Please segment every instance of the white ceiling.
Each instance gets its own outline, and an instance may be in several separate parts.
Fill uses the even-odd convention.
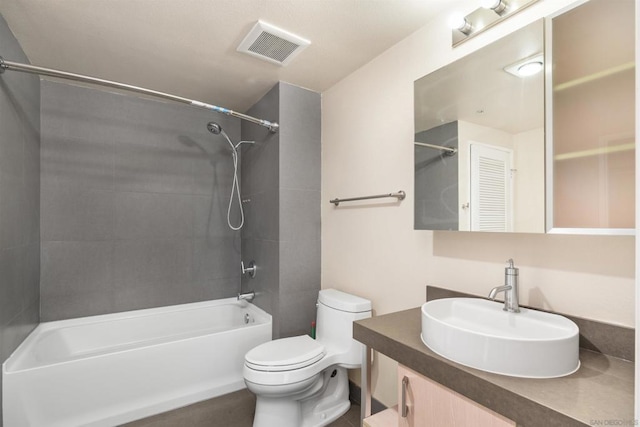
[[[455,3],[450,0],[130,0],[0,0],[0,11],[33,64],[137,85],[245,112],[280,79],[321,93],[422,26],[437,13]],[[259,18],[309,40],[313,43],[286,67],[271,64],[237,52],[236,47]]]

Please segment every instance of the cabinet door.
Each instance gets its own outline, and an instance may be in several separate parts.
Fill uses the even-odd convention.
[[[552,139],[551,155],[547,159],[547,168],[552,170],[553,182],[547,182],[547,191],[553,191],[547,201],[547,209],[552,208],[552,227],[563,229],[582,228],[598,234],[629,234],[635,227],[636,124],[635,99],[635,2],[631,0],[591,0],[552,19],[548,28],[552,33],[550,45],[553,59],[551,79],[547,79],[547,100],[552,102],[552,120],[547,121]]]
[[[497,427],[516,426],[514,422],[443,386],[415,372],[404,366],[398,365],[398,410],[399,426],[404,427],[490,427]],[[405,400],[407,407],[407,414],[403,416],[402,406],[403,382],[405,376]]]

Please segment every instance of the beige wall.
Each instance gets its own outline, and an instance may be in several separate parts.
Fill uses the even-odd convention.
[[[425,301],[425,285],[430,284],[483,295],[503,281],[503,262],[512,256],[520,268],[522,303],[627,326],[634,326],[634,239],[630,237],[612,237],[515,234],[504,235],[472,233],[413,231],[413,82],[418,78],[508,33],[572,3],[572,0],[541,1],[504,23],[455,49],[451,48],[446,13],[428,23],[421,29],[331,88],[323,94],[322,157],[322,288],[333,287],[371,299],[376,315],[418,306]],[[395,404],[393,361],[375,359],[373,378],[374,396],[387,405]],[[337,208],[328,202],[330,198],[382,193],[405,190],[408,198],[399,203],[382,201],[363,205],[345,204]],[[464,0],[459,9],[463,12],[472,11],[477,3],[473,0]]]

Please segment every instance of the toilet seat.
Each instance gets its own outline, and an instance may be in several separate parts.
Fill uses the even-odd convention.
[[[306,367],[315,363],[324,357],[326,353],[322,344],[306,335],[275,340],[259,345],[248,352],[245,357],[245,365],[249,368],[257,371],[278,372],[300,369]]]

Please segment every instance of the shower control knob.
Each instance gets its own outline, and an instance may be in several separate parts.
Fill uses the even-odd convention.
[[[243,261],[241,261],[242,274],[249,274],[250,278],[255,278],[256,274],[257,267],[255,263],[256,262],[252,260],[251,262],[250,260],[248,267],[245,267],[245,265]]]

